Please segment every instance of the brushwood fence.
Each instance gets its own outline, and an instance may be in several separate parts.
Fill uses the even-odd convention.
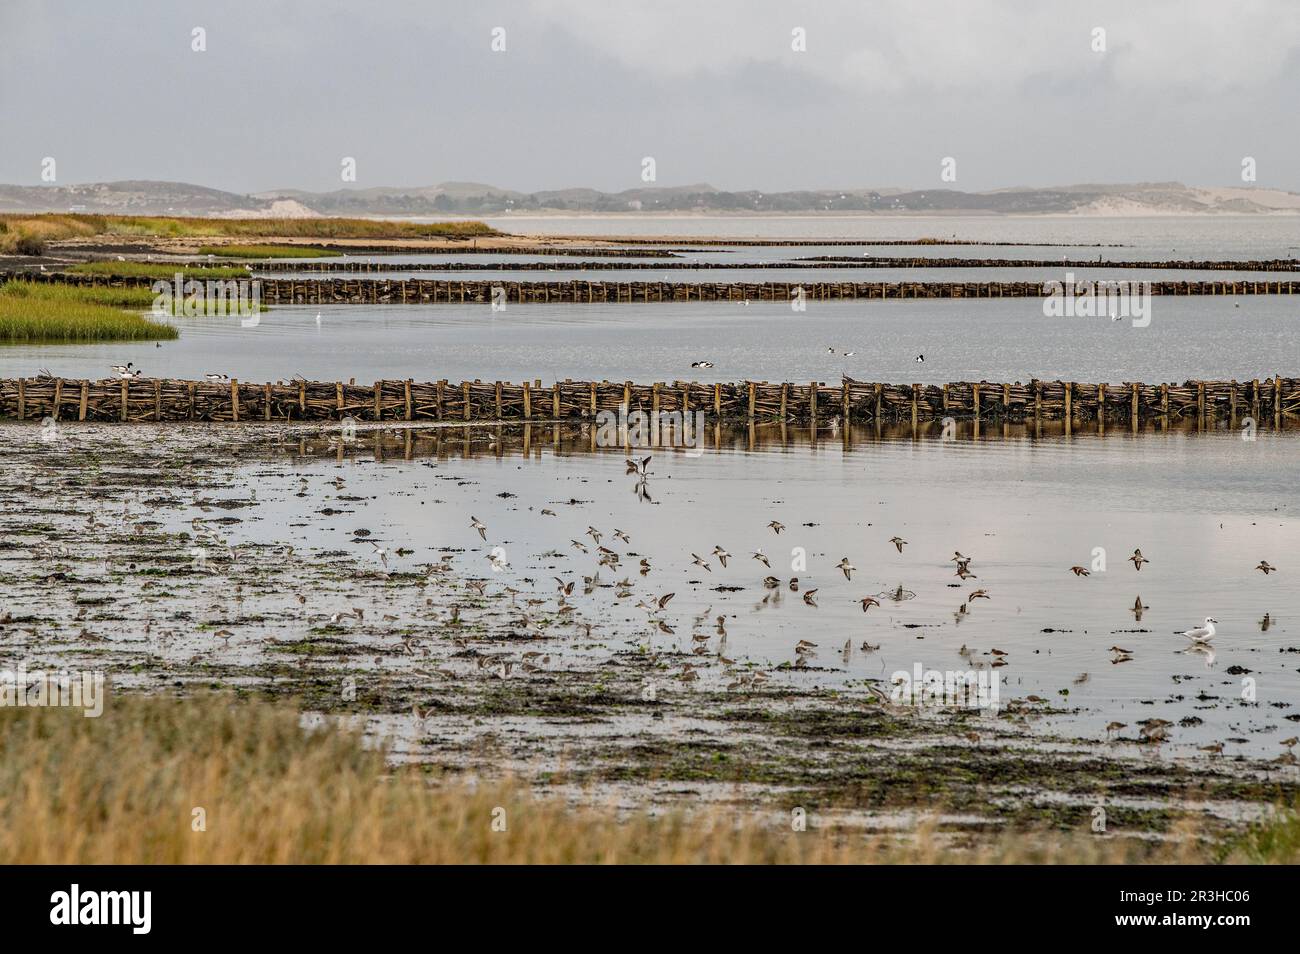
[[[487,280],[458,281],[439,279],[259,279],[263,304],[447,304],[508,302],[535,304],[558,303],[637,303],[702,301],[757,302],[789,302],[801,295],[806,300],[860,300],[975,299],[1045,297],[1043,281],[901,282],[734,282],[712,283],[672,282],[604,282],[585,280],[530,282]],[[1289,280],[1163,280],[1148,282],[1152,296],[1231,296],[1298,293],[1300,282]],[[128,277],[70,273],[27,273],[21,277],[31,281],[99,287],[150,287],[158,278]],[[1082,294],[1086,283],[1080,283],[1078,294]]]
[[[1196,420],[1201,423],[1250,417],[1261,423],[1271,418],[1276,426],[1300,410],[1300,379],[1277,376],[1267,379],[1148,384],[1132,382],[1117,384],[1031,380],[1026,383],[961,382],[945,384],[889,384],[846,379],[834,384],[749,381],[726,383],[675,382],[647,384],[603,381],[522,382],[380,380],[371,384],[296,380],[271,383],[219,382],[145,378],[88,380],[47,377],[0,380],[0,417],[19,420],[144,422],[363,421],[424,421],[467,422],[592,420],[601,412],[702,413],[719,420],[765,421],[922,422],[948,417],[1016,421],[1099,421]]]

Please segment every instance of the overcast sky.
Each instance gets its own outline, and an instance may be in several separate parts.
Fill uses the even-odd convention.
[[[356,157],[358,187],[470,180],[529,191],[587,185],[611,191],[640,186],[641,158],[655,157],[659,186],[704,182],[723,188],[939,187],[942,157],[957,159],[955,188],[975,190],[1017,185],[1178,180],[1197,185],[1239,185],[1242,157],[1256,158],[1259,185],[1300,190],[1300,8],[1295,0],[1091,0],[1087,3],[1005,0],[518,0],[512,3],[421,0],[0,0],[0,183],[39,184],[42,158],[55,156],[60,184],[129,178],[181,180],[244,193],[284,187],[338,189],[342,156]],[[505,28],[505,52],[491,50],[493,28]],[[191,50],[195,27],[206,30],[206,52]],[[806,30],[806,52],[792,50],[793,29]],[[1095,27],[1105,28],[1106,52],[1093,51]]]

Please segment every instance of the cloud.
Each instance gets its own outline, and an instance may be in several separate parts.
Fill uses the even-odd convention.
[[[1133,89],[1154,92],[1173,88],[1215,91],[1256,86],[1274,80],[1300,46],[1300,18],[1295,15],[1294,0],[1247,0],[1229,5],[1219,0],[1105,0],[1078,6],[1016,0],[832,0],[803,4],[765,0],[657,0],[653,3],[592,4],[589,0],[534,0],[531,14],[647,77],[724,77],[757,62],[803,71],[856,95],[884,95],[912,91],[1011,90],[1043,74],[1066,72],[1102,74]],[[791,30],[796,26],[807,30],[807,53],[791,50]],[[1106,30],[1107,51],[1100,55],[1091,50],[1094,27]],[[1111,61],[1107,75],[1099,70],[1106,57]]]

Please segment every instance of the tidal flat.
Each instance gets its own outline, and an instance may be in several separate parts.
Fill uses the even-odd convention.
[[[0,490],[0,651],[6,668],[104,671],[113,698],[141,694],[185,696],[216,690],[293,702],[308,721],[341,719],[436,778],[513,779],[541,794],[630,813],[734,809],[786,829],[798,808],[816,825],[905,836],[924,822],[956,846],[1017,831],[1090,833],[1102,808],[1105,838],[1189,837],[1223,847],[1296,798],[1299,778],[1278,738],[1293,728],[1296,645],[1284,623],[1229,650],[1217,667],[1186,655],[1167,627],[1090,619],[1088,639],[1054,634],[1107,586],[1059,600],[1040,578],[1038,549],[1075,532],[1069,519],[1029,542],[1006,524],[973,563],[999,610],[981,608],[953,621],[939,551],[956,529],[914,500],[907,527],[887,510],[843,520],[829,539],[802,478],[845,515],[835,481],[850,481],[859,507],[879,507],[917,473],[919,452],[908,441],[861,448],[875,475],[869,502],[834,443],[690,457],[658,450],[648,501],[625,474],[622,449],[583,454],[589,435],[546,428],[361,427],[355,437],[322,427],[249,424],[229,426],[4,425]],[[1007,676],[999,712],[902,706],[888,698],[889,674],[916,660],[942,668],[995,666]],[[820,588],[819,608],[783,586],[775,603],[749,550],[779,551],[765,522],[780,514],[813,557],[801,593]],[[1204,529],[1207,512],[1235,511],[1243,535],[1256,500],[1206,503],[1207,488],[1191,483],[1175,511]],[[1079,439],[1040,452],[1057,485],[1096,462]],[[1267,691],[1253,704],[1235,699],[1226,665],[1256,671]],[[731,505],[701,496],[698,468],[728,469]],[[731,566],[695,567],[688,552],[707,553],[702,534],[731,541]],[[616,527],[630,536],[617,566],[596,565],[597,544],[585,525],[609,543]],[[913,597],[863,615],[853,600],[906,583]],[[906,566],[885,542],[895,529],[936,555]],[[1190,532],[1176,519],[1168,527],[1169,548],[1145,546],[1175,576],[1174,542]],[[1135,667],[1116,666],[1106,650],[1117,637],[1137,643]],[[851,551],[863,577],[834,589],[840,550]],[[1137,722],[1158,716],[1176,727],[1167,742],[1144,738]],[[1142,592],[1180,600],[1178,583],[1151,573]],[[1122,438],[1142,480],[1160,465],[1130,440]],[[1255,612],[1256,593],[1223,615],[1243,622]],[[1286,621],[1289,588],[1271,596],[1270,612]],[[1236,740],[1215,755],[1201,748],[1224,737]],[[1295,453],[1281,436],[1265,453]],[[1023,501],[1047,492],[1030,478]],[[1092,676],[1064,694],[1079,669]]]

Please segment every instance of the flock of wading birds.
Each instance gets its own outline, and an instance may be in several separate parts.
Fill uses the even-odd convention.
[[[584,555],[595,551],[597,566],[591,576],[583,576],[583,593],[588,596],[601,587],[613,587],[616,600],[628,599],[634,595],[630,574],[610,585],[599,579],[602,568],[618,574],[623,555],[601,542],[606,537],[630,546],[631,536],[617,527],[608,534],[590,525],[586,532],[592,543],[572,538],[570,546]],[[1175,633],[1188,641],[1184,652],[1202,656],[1208,669],[1215,661],[1216,618],[1206,617],[1202,625]],[[675,595],[673,591],[634,604],[646,612],[653,630],[675,636],[676,628],[661,615]],[[626,460],[626,474],[636,477],[634,490],[639,499],[649,500],[648,481],[652,456]],[[1172,722],[1155,717],[1138,722],[1142,742],[1166,742]],[[693,655],[711,655],[707,644],[714,636],[702,631],[713,612],[711,606],[693,620]],[[574,594],[577,581],[554,577],[557,587],[556,614],[561,617],[575,615],[575,606],[567,600]],[[769,604],[785,586],[790,592],[800,592],[800,580],[795,576],[786,581],[768,573],[761,581],[767,592],[759,606]],[[711,558],[725,568],[734,556],[719,544],[705,557],[691,551],[690,565],[712,573]],[[807,668],[809,659],[815,656],[818,644],[802,638],[794,646],[794,669]],[[726,617],[718,614],[712,621],[715,634],[721,638],[715,656],[730,668],[736,661],[726,656]],[[955,565],[954,575],[963,581],[979,578],[969,569],[973,558],[955,550],[948,562]],[[528,599],[519,624],[526,630],[542,631],[539,623],[529,615],[548,601],[534,598]],[[757,670],[737,676],[726,688],[733,689],[765,682],[769,676]],[[993,598],[985,588],[972,589],[954,615],[959,622],[974,601]],[[1287,750],[1276,760],[1284,764],[1297,764],[1293,748],[1300,743],[1300,737],[1291,737],[1279,743]],[[493,548],[486,558],[497,572],[510,567],[502,548]],[[1116,645],[1109,648],[1112,665],[1133,660],[1133,650]],[[1006,665],[1008,652],[994,647],[986,653],[990,669]],[[849,582],[857,569],[846,555],[835,566]],[[1143,566],[1151,562],[1138,548],[1127,559],[1140,574]],[[689,683],[698,679],[697,666],[687,662],[677,678]],[[854,598],[864,613],[881,604],[876,595]],[[469,525],[486,543],[488,527],[472,514]],[[802,602],[816,608],[819,589],[813,588],[801,592]],[[770,558],[758,547],[749,557],[771,570]],[[640,557],[638,572],[643,578],[653,571],[649,557]],[[900,555],[909,542],[897,535],[887,541]],[[1092,575],[1088,568],[1074,564],[1065,571],[1081,578]],[[1146,608],[1138,595],[1131,610],[1139,623]],[[775,518],[765,526],[778,537],[787,527]],[[1129,726],[1113,720],[1106,727],[1107,738]],[[1223,753],[1222,741],[1199,748],[1215,756]],[[1265,559],[1253,568],[1267,575],[1278,571]],[[875,652],[881,646],[864,641],[859,648],[864,652]],[[486,590],[486,581],[469,583],[481,596]],[[958,653],[970,663],[973,652],[963,645]],[[889,694],[871,686],[876,697],[886,701]],[[906,599],[901,584],[892,599]],[[592,623],[576,622],[590,636]],[[1087,672],[1074,679],[1076,685],[1088,681]],[[543,507],[540,515],[556,517],[555,511]],[[853,648],[851,639],[843,647],[846,658]],[[1039,696],[1029,695],[1027,702],[1045,702]],[[520,592],[507,587],[513,601]],[[1260,625],[1266,630],[1270,622],[1267,615]],[[373,544],[386,563],[385,552]]]

